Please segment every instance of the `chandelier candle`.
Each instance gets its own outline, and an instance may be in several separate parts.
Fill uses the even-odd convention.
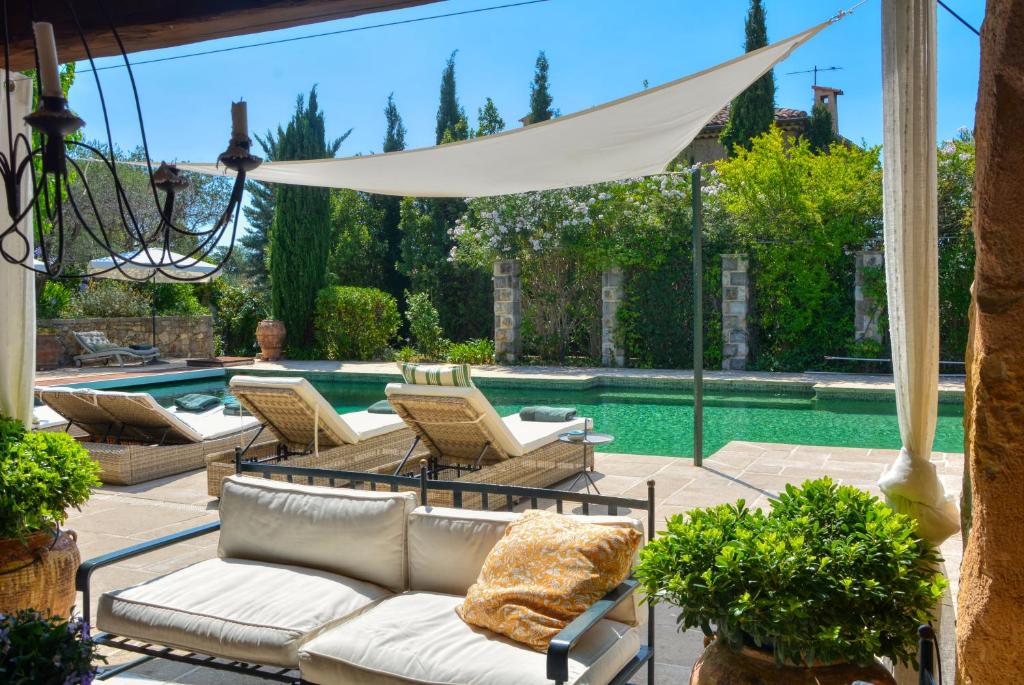
[[[51,22],[34,22],[33,27],[40,69],[41,87],[42,96],[64,98],[60,83],[58,67],[58,62],[55,39]]]
[[[231,106],[232,124],[232,133],[231,137],[232,141],[245,141],[249,140],[248,132],[247,113],[247,104],[244,100],[239,102],[233,102]]]

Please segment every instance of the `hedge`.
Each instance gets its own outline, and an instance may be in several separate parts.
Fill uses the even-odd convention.
[[[389,345],[397,337],[400,321],[397,303],[394,297],[378,289],[346,286],[330,286],[320,290],[316,296],[314,334],[317,350],[324,358],[336,360],[368,360],[382,357]]]

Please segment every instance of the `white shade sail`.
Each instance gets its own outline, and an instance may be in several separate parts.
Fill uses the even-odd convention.
[[[592,184],[660,173],[691,142],[712,117],[752,83],[835,20],[830,20],[793,36],[691,76],[596,107],[520,129],[446,145],[369,156],[265,163],[247,175],[251,180],[309,186],[345,188],[385,195],[425,197],[467,197],[492,196]],[[179,163],[180,169],[214,175],[230,172],[214,164]]]
[[[937,418],[939,349],[936,112],[936,10],[934,0],[883,0],[883,78],[884,150],[883,171],[885,260],[891,344],[898,419],[903,446],[896,460],[878,483],[891,507],[917,519],[921,536],[937,545],[959,530],[959,517],[955,503],[947,496],[930,460]]]
[[[158,250],[121,253],[116,257],[107,257],[91,260],[88,265],[87,273],[101,278],[168,283],[178,282],[185,278],[194,283],[209,282],[220,274],[215,265],[184,256],[174,252]]]

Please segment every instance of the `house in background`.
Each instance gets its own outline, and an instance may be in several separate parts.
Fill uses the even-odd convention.
[[[696,137],[693,142],[682,151],[677,159],[685,160],[689,163],[707,163],[727,158],[726,148],[718,141],[730,115],[728,106],[718,112]],[[810,116],[807,111],[788,108],[775,108],[775,125],[787,134],[796,137],[804,134],[810,122]],[[813,105],[821,104],[828,108],[831,115],[833,130],[838,135],[838,96],[843,95],[843,91],[834,87],[812,85],[814,96]]]

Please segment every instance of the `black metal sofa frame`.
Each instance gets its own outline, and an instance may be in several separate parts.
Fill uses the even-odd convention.
[[[647,499],[628,498],[552,489],[438,480],[428,470],[426,462],[421,462],[419,476],[401,476],[309,468],[244,461],[236,453],[236,472],[270,476],[284,476],[288,482],[328,483],[330,487],[354,487],[373,490],[417,489],[422,502],[427,502],[430,491],[450,492],[455,508],[462,508],[464,494],[479,495],[481,508],[488,509],[490,497],[504,499],[503,509],[511,511],[519,502],[528,502],[531,508],[537,508],[541,502],[553,502],[557,512],[563,512],[566,503],[578,505],[582,515],[619,514],[621,510],[646,511],[646,540],[653,538],[655,523],[655,482],[647,481]],[[93,637],[99,644],[140,654],[141,658],[101,670],[98,679],[104,680],[155,658],[159,658],[286,683],[305,685],[296,669],[239,662],[140,641],[100,631]],[[546,677],[557,685],[565,683],[569,676],[569,654],[584,634],[610,613],[614,607],[632,596],[639,585],[635,578],[628,578],[572,622],[552,639],[547,654]],[[111,552],[83,562],[77,571],[76,586],[83,595],[83,619],[91,624],[91,577],[96,570],[130,558],[219,530],[221,523],[217,521]],[[625,685],[643,666],[647,665],[647,683],[654,683],[654,655],[655,623],[653,606],[647,605],[647,641],[611,681],[611,685]],[[591,507],[601,507],[602,511],[591,511]]]

